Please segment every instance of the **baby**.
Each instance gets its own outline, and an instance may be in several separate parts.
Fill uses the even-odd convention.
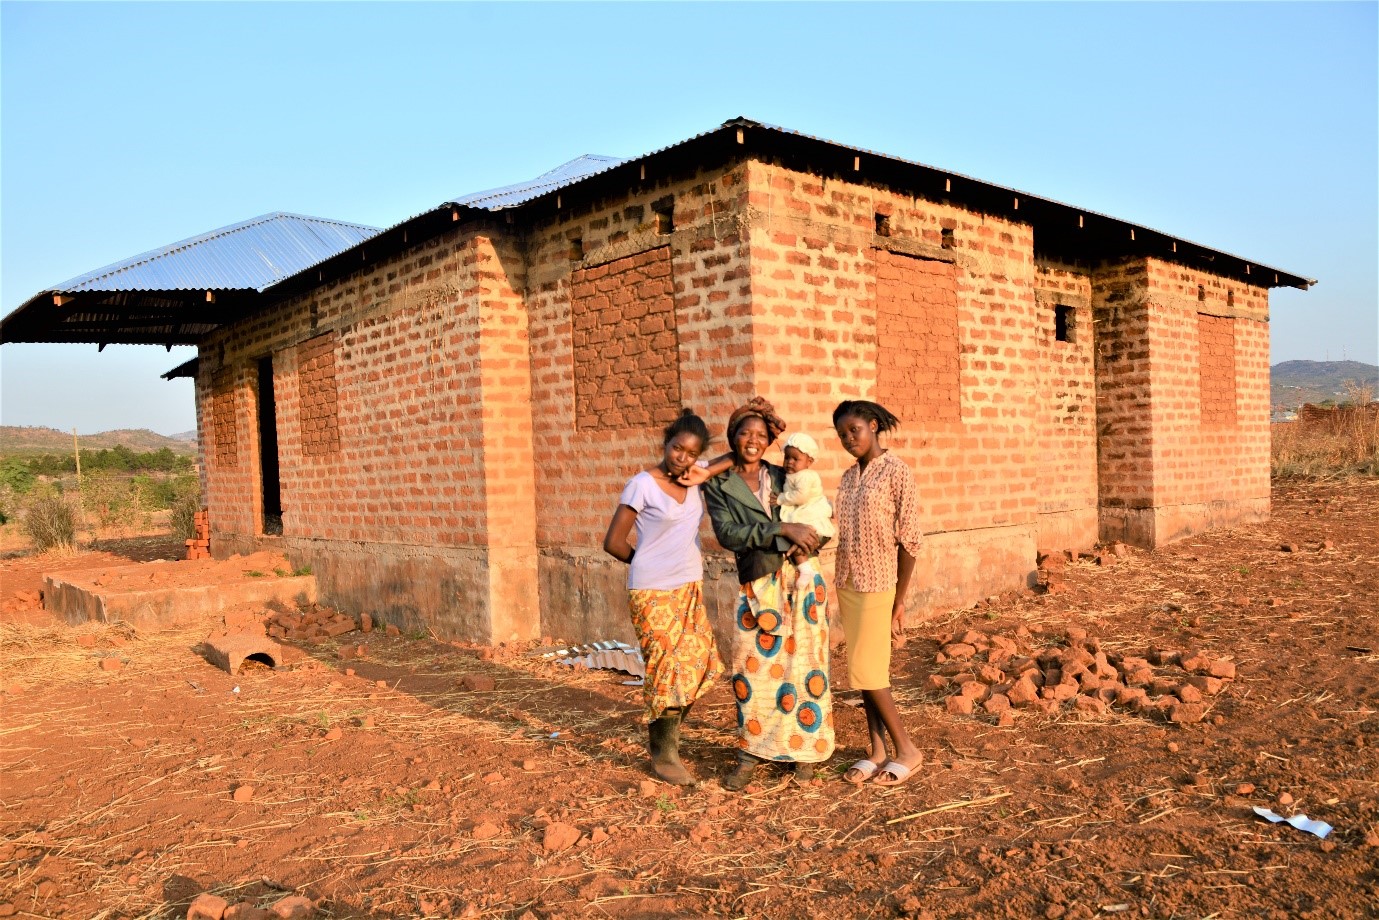
[[[837,533],[832,520],[832,507],[824,495],[820,476],[810,469],[819,451],[817,443],[808,434],[796,433],[788,437],[784,445],[784,467],[787,473],[784,490],[778,497],[782,522],[803,524],[813,527],[824,541]],[[808,564],[803,553],[797,550],[790,557],[803,569]]]

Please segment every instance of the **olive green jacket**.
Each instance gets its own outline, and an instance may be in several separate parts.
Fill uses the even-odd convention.
[[[781,535],[780,506],[773,504],[768,514],[741,476],[729,470],[703,483],[701,487],[717,541],[726,549],[735,553],[740,584],[746,584],[780,569],[792,544]],[[768,471],[773,496],[783,492],[786,474],[782,467],[762,461]]]

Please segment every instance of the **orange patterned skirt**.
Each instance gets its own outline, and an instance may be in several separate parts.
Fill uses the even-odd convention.
[[[703,602],[702,582],[694,582],[668,590],[643,589],[629,591],[629,608],[646,668],[644,691],[647,718],[650,722],[660,718],[667,709],[683,708],[707,693],[724,669]]]
[[[826,612],[827,593],[823,577],[815,572],[797,581],[794,567],[787,564],[783,569],[741,587],[734,640],[732,688],[738,705],[739,747],[758,758],[777,761],[816,763],[827,760],[835,750],[829,667],[829,628]]]

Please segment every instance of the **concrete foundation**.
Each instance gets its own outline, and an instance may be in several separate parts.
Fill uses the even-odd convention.
[[[1163,506],[1142,509],[1105,507],[1100,510],[1100,533],[1102,542],[1118,541],[1148,549],[1152,549],[1209,530],[1269,520],[1271,501],[1267,496],[1251,499]]]
[[[317,587],[315,576],[266,577],[233,582],[127,591],[107,590],[78,575],[47,575],[44,580],[44,606],[72,626],[91,621],[107,623],[123,621],[138,629],[155,630],[195,624],[226,609],[245,604],[303,604],[317,601]]]

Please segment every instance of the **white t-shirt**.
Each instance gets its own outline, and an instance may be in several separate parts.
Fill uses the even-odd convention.
[[[643,471],[629,480],[619,498],[619,504],[628,506],[637,512],[635,527],[637,537],[635,551],[629,570],[628,589],[670,590],[703,579],[703,567],[699,541],[699,528],[704,512],[698,486],[688,487],[684,502],[678,502],[664,491],[649,472]]]

